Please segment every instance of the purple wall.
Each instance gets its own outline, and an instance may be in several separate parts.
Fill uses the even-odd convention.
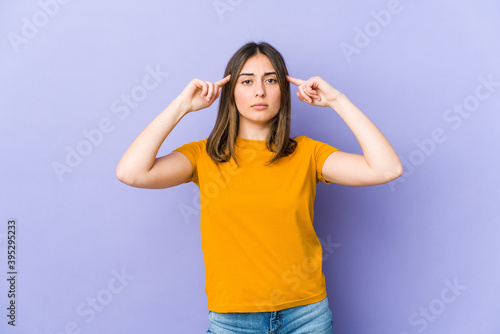
[[[198,188],[192,183],[164,190],[137,189],[123,185],[114,177],[117,162],[135,137],[195,77],[213,81],[221,78],[228,59],[245,41],[264,40],[276,46],[285,57],[291,75],[305,79],[318,74],[348,96],[387,136],[406,165],[402,178],[385,185],[355,188],[319,183],[315,207],[315,227],[324,245],[324,268],[336,333],[373,334],[500,334],[500,212],[499,141],[500,82],[499,3],[493,0],[465,1],[330,1],[286,2],[229,0],[150,2],[31,0],[0,3],[0,103],[1,107],[0,236],[0,333],[205,333],[208,322],[199,229]],[[349,152],[362,153],[354,136],[333,110],[312,107],[293,99],[292,136],[306,135]],[[160,150],[161,156],[188,142],[207,138],[215,121],[217,103],[209,109],[190,114],[178,124]],[[16,219],[15,299],[7,297],[10,286],[7,264],[8,220]],[[7,324],[10,300],[15,301],[16,327]]]

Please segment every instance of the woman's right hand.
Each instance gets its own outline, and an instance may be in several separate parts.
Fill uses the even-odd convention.
[[[224,78],[214,83],[195,78],[189,83],[177,98],[177,99],[186,109],[187,113],[210,107],[214,101],[218,98],[223,86],[230,80],[230,74]]]

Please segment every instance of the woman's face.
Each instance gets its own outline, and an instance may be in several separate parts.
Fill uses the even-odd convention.
[[[277,78],[276,72],[267,56],[259,54],[249,58],[245,63],[237,79],[234,91],[235,102],[240,116],[240,127],[249,123],[260,124],[267,124],[278,112],[280,108],[281,93]]]

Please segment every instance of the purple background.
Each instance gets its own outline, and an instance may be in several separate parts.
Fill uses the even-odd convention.
[[[148,1],[144,2],[31,0],[0,3],[1,169],[0,175],[1,333],[205,333],[208,324],[203,265],[199,230],[198,187],[192,183],[161,190],[136,189],[120,183],[115,176],[116,165],[129,144],[182,90],[193,77],[214,81],[221,78],[228,59],[243,43],[253,40],[270,42],[283,53],[291,75],[304,79],[318,74],[348,96],[386,135],[405,164],[403,177],[387,185],[355,188],[319,183],[315,206],[315,228],[324,245],[324,269],[336,333],[412,334],[417,333],[500,334],[500,248],[499,171],[500,41],[499,3],[493,0],[467,1],[286,1]],[[362,153],[354,136],[333,109],[310,107],[293,97],[292,136],[305,135],[349,152]],[[173,130],[159,152],[162,156],[185,143],[206,138],[214,125],[217,103],[211,108],[187,115]],[[18,219],[17,327],[7,326],[6,234],[8,218]],[[69,151],[79,150],[87,155],[80,158],[65,162]],[[66,172],[58,176],[52,165],[67,166]],[[452,109],[467,105],[463,117]],[[497,84],[488,88],[481,82],[489,78]],[[122,282],[113,278],[124,270],[126,277]],[[93,297],[99,311],[90,311]],[[148,76],[150,71],[157,71],[156,79]],[[83,132],[93,134],[92,144]],[[127,106],[126,95],[134,96]]]

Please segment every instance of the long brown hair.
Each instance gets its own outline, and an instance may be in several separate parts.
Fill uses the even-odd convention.
[[[229,162],[232,156],[239,167],[239,165],[236,160],[235,145],[239,127],[239,114],[236,105],[234,95],[234,91],[238,78],[239,73],[247,60],[251,57],[258,54],[262,54],[268,57],[276,73],[281,93],[280,109],[276,116],[271,119],[271,128],[266,142],[266,146],[268,150],[275,153],[267,163],[269,165],[281,157],[287,156],[293,153],[297,145],[296,141],[290,137],[291,108],[290,85],[286,78],[288,72],[283,58],[279,51],[269,44],[264,42],[259,43],[251,42],[244,45],[232,56],[227,65],[223,77],[231,74],[231,80],[222,87],[217,118],[213,129],[207,140],[206,150],[211,159],[216,163]]]

